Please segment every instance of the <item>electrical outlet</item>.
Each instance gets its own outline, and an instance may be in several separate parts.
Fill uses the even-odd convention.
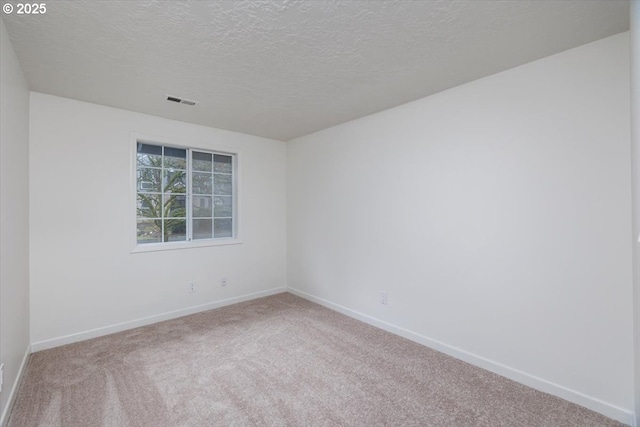
[[[226,278],[222,278],[221,281],[221,287],[226,287],[228,283],[228,279]]]
[[[381,292],[380,295],[380,304],[384,305],[388,305],[388,297],[387,292]]]
[[[188,285],[187,291],[190,293],[195,293],[196,291],[196,282],[189,282]]]

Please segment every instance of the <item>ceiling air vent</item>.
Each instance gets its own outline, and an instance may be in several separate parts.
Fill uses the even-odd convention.
[[[193,106],[197,104],[197,101],[190,100],[177,97],[169,95],[168,94],[166,100],[169,101],[183,104]]]

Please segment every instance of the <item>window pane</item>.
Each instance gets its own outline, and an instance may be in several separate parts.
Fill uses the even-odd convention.
[[[175,195],[165,194],[165,200],[164,204],[165,208],[164,217],[167,218],[182,218],[186,217],[186,196],[182,195]]]
[[[232,173],[232,156],[223,155],[215,154],[214,157],[214,171],[224,173]]]
[[[215,238],[228,237],[233,237],[232,223],[232,219],[214,219],[214,234]]]
[[[148,154],[144,154],[138,153],[137,156],[137,167],[144,166],[156,167],[160,168],[162,161],[162,157]]]
[[[208,218],[212,217],[212,197],[208,196],[192,196],[193,217],[208,217]]]
[[[161,169],[138,168],[137,173],[137,188],[138,192],[161,192]]]
[[[164,150],[164,167],[167,168],[179,169],[186,170],[186,149],[179,149],[175,148],[165,147]]]
[[[162,147],[153,145],[138,143],[137,146],[137,166],[144,166],[161,167],[162,155]]]
[[[193,176],[193,184],[192,182],[193,190],[193,194],[212,194],[212,174],[194,172],[192,176]]]
[[[179,193],[186,193],[186,171],[178,171],[164,170],[164,192]]]
[[[213,164],[212,159],[212,155],[208,153],[194,152],[192,156],[193,162],[193,170],[200,171],[211,172]]]
[[[161,242],[161,220],[137,220],[137,244],[153,243]]]
[[[226,175],[214,174],[214,195],[232,195],[232,175]]]
[[[145,218],[161,218],[162,214],[161,207],[161,196],[158,194],[150,194],[138,193],[137,198],[137,216]]]
[[[164,221],[164,241],[182,241],[186,240],[186,219],[169,219]]]
[[[137,152],[139,153],[157,155],[162,155],[162,146],[143,143],[138,142],[140,143],[137,143]]]
[[[232,196],[215,196],[214,199],[214,217],[232,217]]]
[[[208,239],[212,238],[212,219],[194,219],[193,222],[193,239]]]

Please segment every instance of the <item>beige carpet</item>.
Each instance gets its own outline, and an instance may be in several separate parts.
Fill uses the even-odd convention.
[[[420,426],[617,426],[621,424],[579,406],[537,391],[352,319],[289,294],[273,296],[32,354],[9,423],[10,427],[37,426],[150,426]]]

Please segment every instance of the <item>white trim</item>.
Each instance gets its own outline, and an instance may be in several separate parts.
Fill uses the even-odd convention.
[[[634,416],[632,412],[560,385],[461,349],[392,324],[307,293],[294,288],[289,287],[288,292],[343,314],[441,352],[471,364],[505,377],[543,392],[548,393],[600,413],[608,417],[633,426]]]
[[[132,218],[130,234],[130,253],[139,253],[169,250],[242,244],[241,235],[242,214],[241,207],[242,188],[241,167],[242,150],[236,147],[231,147],[216,143],[208,145],[185,139],[180,139],[157,136],[136,132],[130,132],[130,217]],[[151,243],[138,245],[136,236],[137,226],[137,168],[136,155],[138,142],[179,148],[188,150],[187,161],[187,168],[188,180],[191,180],[190,151],[199,151],[231,155],[233,160],[232,186],[233,220],[234,238],[209,239],[198,241],[194,240],[181,242],[166,242],[155,244]],[[187,203],[190,204],[191,194],[187,191]],[[189,214],[187,227],[191,227]]]
[[[19,368],[16,378],[12,386],[7,403],[0,417],[0,426],[4,427],[7,425],[13,405],[17,396],[17,394],[27,363],[32,347],[28,345]]]
[[[207,303],[160,314],[89,330],[56,338],[46,340],[37,342],[31,344],[32,351],[36,352],[60,346],[90,339],[160,322],[185,316],[196,313],[226,306],[258,298],[285,292],[287,291],[287,287],[280,287],[267,290]]]
[[[640,0],[632,0],[630,4],[630,80],[631,88],[630,95],[631,101],[630,105],[631,119],[630,123],[631,169],[632,178],[631,183],[632,192],[631,196],[632,204],[632,291],[634,318],[633,324],[634,338],[634,398],[635,426],[640,427],[640,117],[640,59]]]
[[[150,252],[170,250],[184,249],[204,247],[234,245],[241,244],[244,243],[238,239],[233,239],[209,239],[175,242],[155,243],[151,243],[138,245],[130,251],[131,254]]]

